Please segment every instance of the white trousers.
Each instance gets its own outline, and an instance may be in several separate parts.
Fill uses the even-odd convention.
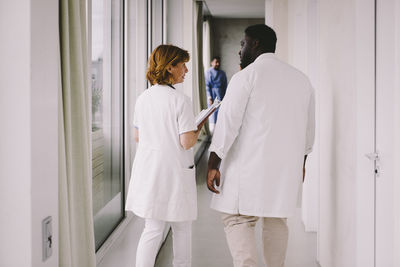
[[[248,216],[238,214],[234,215],[230,214],[223,214],[222,218],[228,244],[233,260],[234,267],[257,267],[257,252],[254,228],[258,220],[262,219],[262,232],[263,254],[264,262],[267,267],[283,267],[285,259],[288,239],[288,228],[286,222],[286,218],[280,218]]]
[[[154,267],[155,261],[162,239],[164,230],[167,225],[171,225],[173,236],[173,267],[191,267],[192,249],[192,235],[191,231],[192,221],[178,222],[168,222],[152,219],[145,219],[145,226],[138,245],[136,257],[136,267]]]

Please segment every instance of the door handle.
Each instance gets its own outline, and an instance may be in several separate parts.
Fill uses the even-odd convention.
[[[369,159],[374,161],[378,161],[379,159],[379,154],[378,152],[374,152],[372,153],[368,153],[364,155]]]
[[[380,169],[380,163],[379,165],[380,156],[378,150],[377,152],[374,152],[365,154],[365,155],[369,160],[374,161],[375,165],[374,174],[375,172],[376,177],[379,177],[380,175],[381,170]]]

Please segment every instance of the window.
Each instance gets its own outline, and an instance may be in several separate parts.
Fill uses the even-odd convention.
[[[91,38],[91,78],[92,106],[92,152],[93,182],[92,186],[94,226],[96,250],[100,247],[124,217],[124,126],[123,63],[123,17],[124,11],[123,0],[88,0],[91,4],[90,14],[91,26],[88,31]]]
[[[148,52],[148,56],[150,56],[151,52],[158,46],[165,43],[165,35],[164,22],[165,14],[164,16],[165,8],[165,0],[147,0],[148,16]]]

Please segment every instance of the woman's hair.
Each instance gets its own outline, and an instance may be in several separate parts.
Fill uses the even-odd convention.
[[[148,67],[146,75],[147,80],[151,83],[151,85],[157,84],[164,85],[169,84],[173,84],[173,78],[171,74],[167,71],[170,66],[175,66],[181,62],[188,62],[190,58],[189,54],[187,51],[175,46],[171,45],[161,45],[154,49],[154,50],[149,58],[148,63]]]

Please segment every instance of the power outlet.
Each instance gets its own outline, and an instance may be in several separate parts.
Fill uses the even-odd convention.
[[[42,252],[43,250],[42,255],[43,255],[42,260],[44,261],[48,259],[52,254],[53,237],[52,230],[52,217],[50,216],[48,217],[46,217],[42,222]]]

